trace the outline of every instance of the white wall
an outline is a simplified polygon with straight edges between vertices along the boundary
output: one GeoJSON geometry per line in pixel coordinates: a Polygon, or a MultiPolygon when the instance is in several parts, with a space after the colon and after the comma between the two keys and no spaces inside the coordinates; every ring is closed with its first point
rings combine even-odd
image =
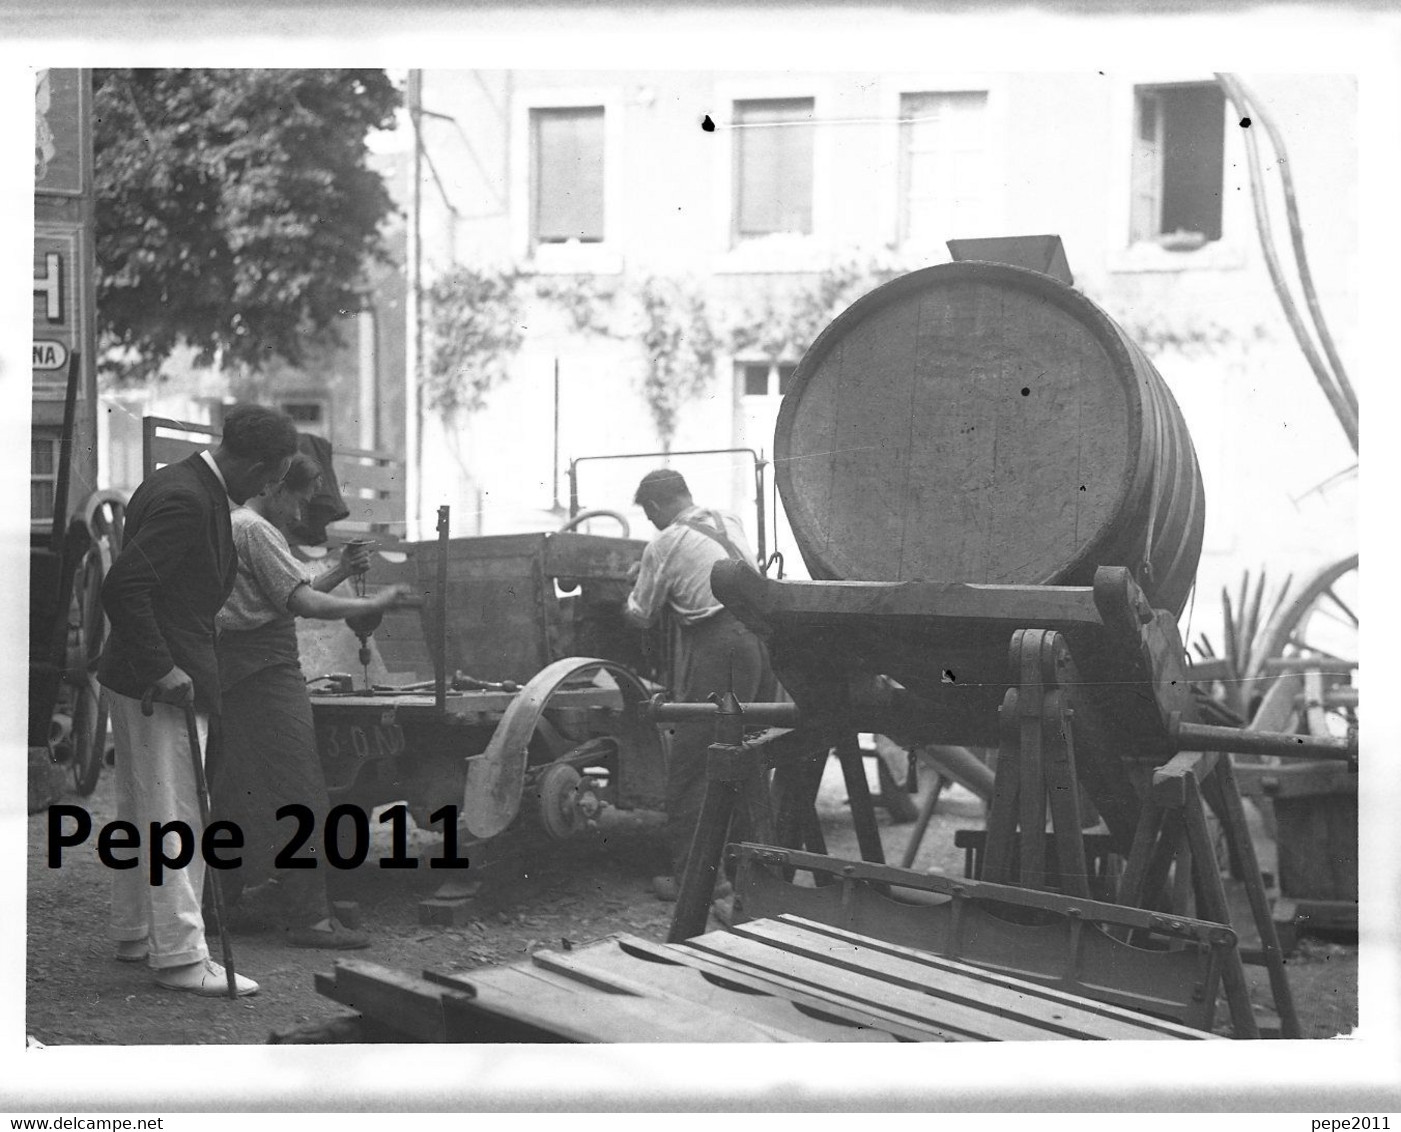
{"type": "MultiPolygon", "coordinates": [[[[601,101],[607,108],[608,238],[603,248],[554,250],[544,268],[575,267],[602,281],[657,273],[691,276],[709,287],[715,311],[846,252],[880,254],[895,232],[899,92],[979,88],[988,90],[989,220],[996,231],[950,235],[1059,233],[1078,284],[1131,331],[1229,334],[1233,344],[1215,350],[1162,348],[1153,357],[1188,420],[1206,481],[1208,527],[1191,630],[1219,635],[1218,591],[1263,566],[1279,578],[1352,552],[1357,537],[1353,490],[1344,484],[1321,496],[1307,492],[1352,464],[1353,456],[1289,333],[1261,262],[1250,204],[1241,130],[1228,127],[1223,240],[1197,254],[1171,256],[1127,248],[1128,171],[1134,84],[1209,79],[1207,72],[948,75],[522,71],[429,73],[424,105],[458,118],[471,144],[448,123],[430,122],[425,136],[457,218],[448,218],[435,185],[425,187],[425,244],[430,273],[457,262],[518,261],[526,249],[525,132],[530,106],[601,101]],[[810,240],[735,251],[728,247],[731,133],[698,129],[705,112],[724,125],[734,98],[810,95],[816,99],[814,234],[810,240]]],[[[661,446],[638,389],[643,364],[637,345],[569,334],[547,313],[534,309],[510,381],[491,393],[488,408],[455,429],[456,449],[425,436],[425,484],[439,484],[485,533],[552,521],[553,358],[561,360],[560,497],[568,503],[563,473],[571,457],[652,450],[661,446]]],[[[1356,92],[1347,77],[1245,75],[1286,134],[1311,261],[1323,304],[1346,358],[1355,334],[1356,92]]],[[[672,448],[712,448],[744,443],[772,453],[772,435],[740,428],[730,358],[721,356],[712,388],[686,408],[672,448]]],[[[646,461],[585,466],[581,479],[584,506],[626,508],[646,461]]],[[[698,497],[751,515],[747,478],[729,466],[690,471],[698,497]]],[[[1278,189],[1271,188],[1275,225],[1284,232],[1278,189]]],[[[921,262],[945,257],[931,247],[921,262]]]]}

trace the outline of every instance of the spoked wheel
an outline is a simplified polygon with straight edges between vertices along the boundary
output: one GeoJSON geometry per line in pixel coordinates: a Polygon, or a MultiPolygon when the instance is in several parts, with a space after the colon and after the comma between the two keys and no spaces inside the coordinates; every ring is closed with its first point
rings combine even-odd
{"type": "Polygon", "coordinates": [[[95,787],[102,769],[107,742],[107,706],[95,673],[106,635],[106,623],[101,604],[101,588],[106,571],[106,552],[104,544],[92,544],[75,570],[67,668],[65,680],[71,700],[71,729],[68,761],[77,793],[88,796],[95,787]]]}
{"type": "Polygon", "coordinates": [[[1354,554],[1324,567],[1303,585],[1296,596],[1280,609],[1265,630],[1259,667],[1255,674],[1269,690],[1255,715],[1267,712],[1273,715],[1265,729],[1282,729],[1278,725],[1285,712],[1283,697],[1302,698],[1302,712],[1297,729],[1340,735],[1357,724],[1357,698],[1350,679],[1357,666],[1359,626],[1359,556],[1354,554]]]}

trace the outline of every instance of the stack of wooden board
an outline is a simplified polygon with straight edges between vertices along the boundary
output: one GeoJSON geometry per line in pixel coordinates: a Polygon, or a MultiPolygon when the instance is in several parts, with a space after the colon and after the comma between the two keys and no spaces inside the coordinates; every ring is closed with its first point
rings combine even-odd
{"type": "Polygon", "coordinates": [[[535,952],[527,962],[457,975],[426,974],[420,979],[358,960],[339,960],[333,975],[317,977],[320,992],[360,1012],[382,1040],[443,1042],[976,1041],[1068,1039],[1205,1040],[1208,1033],[798,917],[785,915],[667,945],[623,934],[579,950],[535,952]]]}

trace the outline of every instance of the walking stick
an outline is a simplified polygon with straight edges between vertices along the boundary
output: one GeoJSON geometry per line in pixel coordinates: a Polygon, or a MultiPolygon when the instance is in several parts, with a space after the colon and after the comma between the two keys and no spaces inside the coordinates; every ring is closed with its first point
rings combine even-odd
{"type": "MultiPolygon", "coordinates": [[[[210,806],[207,783],[199,739],[195,707],[192,698],[185,701],[184,708],[188,739],[196,785],[202,828],[207,829],[210,823],[210,806]]],[[[237,999],[236,978],[232,948],[227,926],[220,879],[217,870],[208,865],[205,874],[211,889],[218,925],[223,962],[230,999],[237,999]]],[[[142,701],[142,713],[148,717],[153,714],[154,687],[148,689],[142,701]]]]}

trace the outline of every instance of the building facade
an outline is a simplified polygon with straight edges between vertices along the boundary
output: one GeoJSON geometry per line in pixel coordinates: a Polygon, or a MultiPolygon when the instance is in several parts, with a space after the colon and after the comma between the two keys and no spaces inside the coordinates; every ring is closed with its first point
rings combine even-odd
{"type": "MultiPolygon", "coordinates": [[[[457,271],[513,280],[520,331],[478,407],[445,418],[430,405],[423,409],[421,515],[451,503],[456,533],[541,529],[568,499],[565,473],[572,458],[663,450],[750,448],[772,454],[775,413],[805,343],[792,327],[821,328],[824,301],[836,310],[889,273],[948,260],[947,239],[1051,232],[1061,236],[1077,285],[1145,347],[1181,405],[1207,485],[1208,517],[1198,599],[1236,585],[1242,570],[1297,574],[1356,549],[1355,457],[1288,328],[1261,256],[1244,141],[1245,126],[1211,73],[895,74],[528,71],[422,72],[417,220],[423,293],[457,271]],[[711,371],[688,386],[668,435],[653,408],[658,368],[647,351],[668,341],[711,371]],[[696,351],[697,323],[673,316],[668,338],[646,314],[648,293],[704,301],[709,342],[696,351]]],[[[1244,76],[1287,142],[1313,278],[1343,360],[1351,356],[1356,334],[1356,86],[1348,76],[1244,76]]],[[[675,459],[697,482],[697,494],[753,517],[753,486],[744,456],[675,459]]],[[[632,487],[648,460],[581,464],[580,505],[628,510],[632,487]]],[[[1276,169],[1263,171],[1282,256],[1289,260],[1276,169]]],[[[777,544],[801,574],[780,519],[777,544]]],[[[432,333],[423,340],[425,374],[432,373],[432,333]]]]}

